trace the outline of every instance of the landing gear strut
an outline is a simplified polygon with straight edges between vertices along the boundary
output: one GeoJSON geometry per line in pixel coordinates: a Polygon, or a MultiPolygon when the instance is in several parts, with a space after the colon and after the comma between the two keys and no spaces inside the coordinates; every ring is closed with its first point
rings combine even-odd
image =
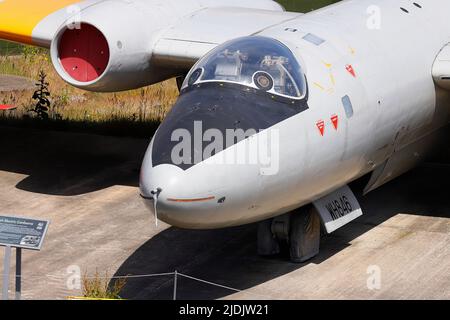
{"type": "Polygon", "coordinates": [[[288,244],[291,262],[301,263],[311,259],[319,253],[321,224],[319,215],[312,206],[306,206],[282,216],[260,222],[258,229],[258,255],[267,256],[279,254],[282,243],[288,244]]]}

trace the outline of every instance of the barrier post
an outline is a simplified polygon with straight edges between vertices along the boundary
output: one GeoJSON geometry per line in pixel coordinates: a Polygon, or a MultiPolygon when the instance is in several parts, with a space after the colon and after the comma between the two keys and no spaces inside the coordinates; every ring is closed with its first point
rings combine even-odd
{"type": "Polygon", "coordinates": [[[174,284],[173,299],[174,301],[177,300],[177,287],[178,273],[176,270],[174,273],[174,284]]]}

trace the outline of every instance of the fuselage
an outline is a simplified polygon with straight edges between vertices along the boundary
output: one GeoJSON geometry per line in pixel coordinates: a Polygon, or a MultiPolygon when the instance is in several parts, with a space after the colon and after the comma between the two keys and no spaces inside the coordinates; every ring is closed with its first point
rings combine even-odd
{"type": "MultiPolygon", "coordinates": [[[[399,153],[412,163],[425,155],[428,146],[421,143],[448,124],[449,94],[435,86],[431,73],[432,67],[438,53],[450,40],[450,26],[447,21],[450,4],[447,0],[420,2],[381,0],[349,0],[306,14],[288,22],[267,29],[256,36],[275,39],[289,48],[301,66],[306,80],[307,93],[304,98],[307,108],[262,128],[260,132],[229,146],[219,153],[186,167],[155,161],[155,143],[162,145],[157,133],[149,148],[141,171],[141,192],[153,210],[154,204],[151,198],[157,199],[158,218],[178,227],[201,229],[218,228],[256,222],[282,214],[309,203],[366,174],[387,165],[399,153]],[[219,161],[243,152],[247,145],[269,133],[271,140],[270,164],[253,163],[225,164],[219,161]]],[[[227,115],[218,120],[213,114],[196,120],[206,123],[217,122],[227,123],[227,115]]],[[[169,116],[166,121],[174,121],[179,118],[169,116]]]]}

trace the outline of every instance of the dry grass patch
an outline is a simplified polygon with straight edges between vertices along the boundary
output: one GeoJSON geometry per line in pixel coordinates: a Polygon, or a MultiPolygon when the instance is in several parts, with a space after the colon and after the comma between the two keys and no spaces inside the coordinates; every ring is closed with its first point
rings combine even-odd
{"type": "Polygon", "coordinates": [[[109,280],[108,272],[105,272],[104,276],[100,275],[97,269],[93,276],[84,275],[82,280],[83,288],[83,295],[85,298],[96,299],[121,299],[120,294],[127,282],[126,278],[113,279],[109,280]]]}
{"type": "MultiPolygon", "coordinates": [[[[21,56],[0,57],[0,73],[15,75],[36,79],[41,70],[45,72],[49,86],[51,105],[50,117],[57,115],[62,120],[100,122],[110,121],[151,122],[160,122],[166,115],[178,97],[178,91],[175,79],[151,86],[139,89],[116,93],[98,93],[88,92],[74,88],[63,81],[57,74],[52,65],[47,51],[42,49],[26,53],[26,50],[21,56]]],[[[29,114],[29,110],[33,105],[32,96],[34,92],[23,91],[17,92],[0,93],[0,103],[7,104],[12,104],[18,107],[15,113],[11,113],[7,116],[19,119],[29,114]]]]}

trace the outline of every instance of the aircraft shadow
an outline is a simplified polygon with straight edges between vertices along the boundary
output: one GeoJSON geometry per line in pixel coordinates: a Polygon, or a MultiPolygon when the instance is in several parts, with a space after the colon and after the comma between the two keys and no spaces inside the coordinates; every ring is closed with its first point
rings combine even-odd
{"type": "Polygon", "coordinates": [[[40,194],[67,196],[80,195],[104,189],[115,185],[138,186],[139,171],[142,159],[149,141],[145,139],[133,139],[72,133],[68,134],[63,132],[35,130],[5,127],[0,127],[0,171],[13,172],[28,175],[15,186],[19,189],[40,194]]]}
{"type": "MultiPolygon", "coordinates": [[[[137,186],[141,161],[148,144],[148,139],[132,139],[80,134],[0,127],[0,171],[20,173],[27,176],[15,187],[31,192],[53,195],[73,196],[96,191],[115,185],[137,186]]],[[[194,231],[169,228],[141,245],[116,271],[116,275],[165,273],[177,270],[185,274],[241,290],[248,289],[294,271],[307,264],[292,264],[283,256],[263,258],[256,255],[256,224],[229,229],[206,231],[194,231]]],[[[428,163],[382,187],[366,196],[358,196],[366,215],[321,240],[321,254],[307,263],[320,264],[350,245],[351,241],[399,213],[449,218],[450,166],[446,164],[428,163]]],[[[173,280],[170,276],[139,279],[129,279],[122,291],[123,298],[144,299],[171,299],[173,292],[173,280]]],[[[178,284],[178,299],[218,299],[233,293],[226,289],[215,287],[180,277],[178,284]]],[[[364,178],[352,184],[353,191],[362,190],[364,183],[364,178]]],[[[445,161],[450,153],[447,149],[445,161]]]]}
{"type": "MultiPolygon", "coordinates": [[[[286,259],[287,254],[268,258],[259,257],[256,253],[256,224],[223,230],[201,231],[193,231],[170,228],[160,233],[145,243],[124,262],[116,272],[115,276],[151,274],[176,271],[195,277],[241,290],[248,289],[294,271],[307,264],[293,264],[286,259]]],[[[351,241],[399,213],[450,218],[450,202],[448,198],[450,175],[450,166],[442,166],[424,165],[371,193],[364,197],[359,196],[365,215],[331,235],[322,237],[320,255],[307,263],[320,264],[350,245],[351,241]]],[[[173,294],[173,276],[164,277],[129,279],[121,293],[121,297],[129,299],[171,299],[173,294]]],[[[178,278],[177,298],[182,300],[201,299],[215,299],[222,298],[233,293],[229,290],[183,278],[178,278]]],[[[354,190],[362,190],[364,179],[351,184],[354,190]]],[[[251,298],[259,299],[266,297],[250,294],[251,298]]]]}

